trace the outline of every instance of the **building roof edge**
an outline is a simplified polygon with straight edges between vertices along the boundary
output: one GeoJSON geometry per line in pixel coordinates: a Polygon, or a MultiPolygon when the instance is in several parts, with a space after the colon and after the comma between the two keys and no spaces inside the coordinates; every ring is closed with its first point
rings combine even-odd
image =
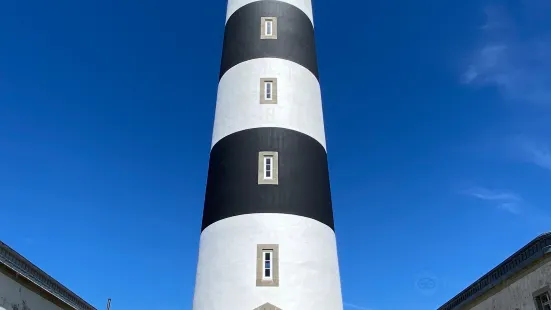
{"type": "Polygon", "coordinates": [[[513,276],[519,271],[536,261],[551,253],[551,231],[539,235],[523,247],[487,273],[439,308],[437,310],[455,310],[479,297],[494,287],[513,276]]]}
{"type": "Polygon", "coordinates": [[[97,310],[94,307],[42,270],[6,244],[0,241],[0,263],[8,267],[35,284],[50,294],[54,296],[63,302],[77,310],[97,310]]]}

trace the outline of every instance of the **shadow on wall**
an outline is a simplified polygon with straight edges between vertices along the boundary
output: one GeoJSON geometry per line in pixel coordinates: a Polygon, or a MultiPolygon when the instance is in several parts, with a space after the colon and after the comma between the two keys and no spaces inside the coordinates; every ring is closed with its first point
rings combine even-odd
{"type": "Polygon", "coordinates": [[[5,297],[0,297],[0,310],[31,310],[31,308],[27,305],[25,299],[24,301],[23,299],[21,304],[12,303],[9,303],[5,297]]]}

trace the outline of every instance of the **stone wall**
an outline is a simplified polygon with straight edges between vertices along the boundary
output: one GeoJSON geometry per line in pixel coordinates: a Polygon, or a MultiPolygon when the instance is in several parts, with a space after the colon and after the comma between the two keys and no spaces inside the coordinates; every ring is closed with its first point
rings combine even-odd
{"type": "Polygon", "coordinates": [[[524,271],[518,275],[495,288],[482,296],[468,309],[471,310],[537,310],[532,294],[536,291],[547,285],[551,286],[551,258],[547,258],[524,271]]]}
{"type": "Polygon", "coordinates": [[[0,310],[61,310],[61,308],[22,285],[9,276],[1,272],[0,273],[0,310]]]}

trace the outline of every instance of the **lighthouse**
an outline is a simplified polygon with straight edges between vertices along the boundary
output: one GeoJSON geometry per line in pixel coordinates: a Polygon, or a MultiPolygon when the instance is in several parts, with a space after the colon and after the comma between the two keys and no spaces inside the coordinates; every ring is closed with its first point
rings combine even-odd
{"type": "Polygon", "coordinates": [[[315,42],[312,4],[310,0],[228,0],[224,39],[200,240],[193,304],[193,310],[339,310],[343,308],[336,240],[330,189],[327,153],[315,42]]]}

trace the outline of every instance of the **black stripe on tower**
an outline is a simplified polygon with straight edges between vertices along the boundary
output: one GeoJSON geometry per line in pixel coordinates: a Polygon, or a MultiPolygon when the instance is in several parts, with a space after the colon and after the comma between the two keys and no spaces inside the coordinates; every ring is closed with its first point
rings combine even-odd
{"type": "Polygon", "coordinates": [[[318,71],[314,31],[312,23],[306,14],[298,8],[285,2],[264,0],[250,3],[240,8],[230,16],[226,24],[220,73],[220,78],[232,67],[242,62],[258,58],[272,57],[292,61],[308,69],[318,79],[318,71]],[[279,37],[275,40],[260,40],[260,29],[261,17],[277,17],[278,21],[277,32],[279,37]]]}
{"type": "Polygon", "coordinates": [[[311,218],[323,223],[334,229],[334,225],[330,189],[327,154],[324,148],[317,140],[300,132],[282,128],[254,128],[233,133],[218,142],[211,151],[202,226],[202,231],[211,224],[226,218],[239,215],[257,213],[275,213],[292,214],[311,218]],[[278,185],[258,185],[258,154],[262,151],[278,151],[278,185]]]}
{"type": "MultiPolygon", "coordinates": [[[[327,154],[323,146],[315,139],[301,132],[283,128],[269,128],[265,127],[248,129],[231,134],[218,141],[211,150],[202,226],[202,230],[220,220],[239,215],[258,213],[274,213],[298,215],[310,218],[325,224],[334,230],[334,225],[328,168],[327,154]],[[259,152],[278,151],[278,184],[258,184],[258,160],[259,152]]],[[[307,15],[295,6],[279,1],[264,0],[247,4],[233,13],[226,24],[223,52],[220,73],[220,78],[231,68],[242,62],[259,58],[278,58],[291,61],[306,68],[318,79],[318,71],[313,26],[307,15]],[[277,39],[260,39],[261,17],[277,17],[277,39]]]]}

